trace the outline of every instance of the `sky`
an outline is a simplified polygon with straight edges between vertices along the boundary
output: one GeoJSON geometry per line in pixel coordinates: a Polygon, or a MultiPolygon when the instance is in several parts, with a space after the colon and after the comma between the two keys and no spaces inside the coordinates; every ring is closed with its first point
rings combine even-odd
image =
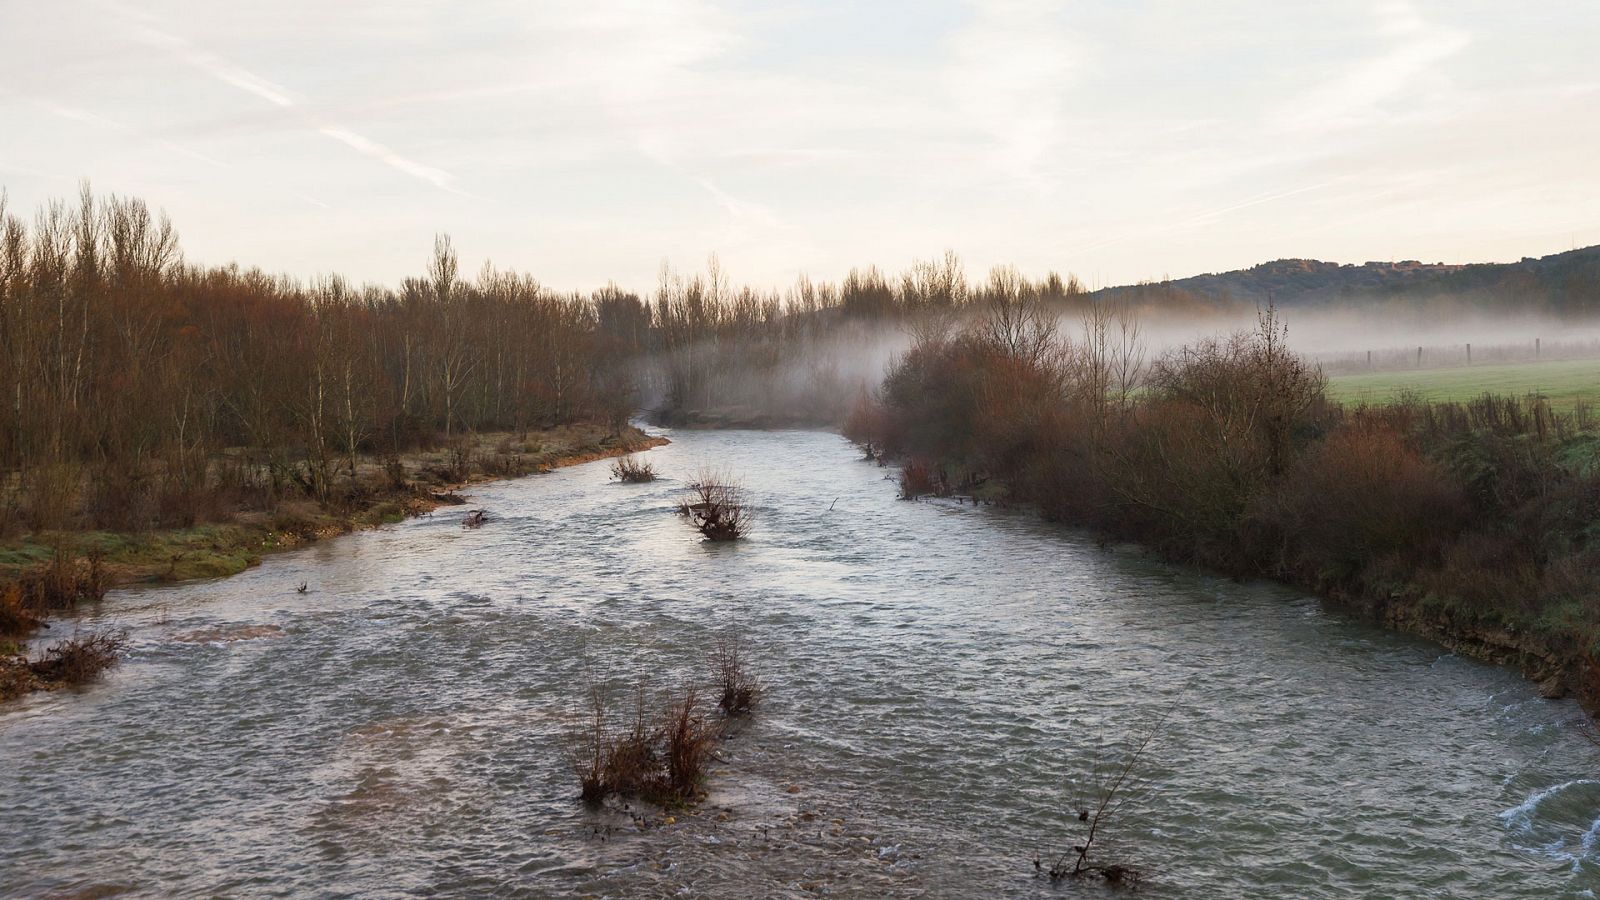
{"type": "Polygon", "coordinates": [[[1232,269],[1271,259],[1506,261],[1600,243],[1600,10],[1593,0],[1414,2],[1039,2],[1032,0],[817,2],[446,0],[5,0],[0,3],[0,180],[14,213],[75,192],[84,178],[99,192],[138,196],[173,217],[191,263],[248,265],[302,277],[331,273],[389,285],[423,270],[436,232],[450,233],[469,273],[488,259],[562,289],[654,286],[663,265],[694,272],[714,253],[733,281],[781,289],[801,275],[836,281],[855,265],[895,269],[954,249],[974,276],[1005,262],[1030,274],[1073,273],[1095,286],[1232,269]]]}

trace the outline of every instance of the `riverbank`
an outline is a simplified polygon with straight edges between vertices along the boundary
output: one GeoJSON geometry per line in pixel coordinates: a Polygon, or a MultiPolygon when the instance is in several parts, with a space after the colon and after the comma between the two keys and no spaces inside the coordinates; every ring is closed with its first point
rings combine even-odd
{"type": "Polygon", "coordinates": [[[1559,412],[1543,399],[1485,395],[1464,403],[1400,402],[1351,408],[1328,400],[1324,377],[1285,349],[1283,327],[1264,314],[1259,332],[1200,342],[1157,360],[1137,393],[1108,389],[1106,358],[1092,348],[1063,356],[1016,347],[981,329],[916,347],[890,371],[876,401],[861,403],[845,426],[847,435],[905,462],[901,488],[905,495],[985,493],[1038,509],[1046,518],[1147,547],[1164,559],[1243,579],[1264,578],[1291,585],[1387,625],[1435,640],[1463,656],[1509,666],[1533,680],[1546,698],[1574,695],[1591,713],[1600,712],[1600,440],[1588,418],[1559,412]]]}
{"type": "MultiPolygon", "coordinates": [[[[1138,537],[1108,529],[1096,521],[1060,516],[998,479],[984,475],[981,486],[971,491],[957,491],[942,483],[922,495],[1030,508],[1042,518],[1091,531],[1104,538],[1134,541],[1137,548],[1164,561],[1192,567],[1237,579],[1261,579],[1302,590],[1318,598],[1328,609],[1431,641],[1462,657],[1507,668],[1533,683],[1542,699],[1553,700],[1572,696],[1592,718],[1600,718],[1600,673],[1589,637],[1595,630],[1590,609],[1566,608],[1558,616],[1524,617],[1509,611],[1484,612],[1454,599],[1431,594],[1413,582],[1389,588],[1351,587],[1266,569],[1220,570],[1141,542],[1138,537]]],[[[925,465],[942,472],[963,471],[957,465],[898,459],[902,466],[925,465]]],[[[947,476],[956,483],[970,483],[965,475],[947,476]]]]}
{"type": "Polygon", "coordinates": [[[58,688],[69,682],[25,657],[26,642],[42,627],[44,617],[69,611],[78,600],[94,601],[115,585],[228,577],[258,564],[263,556],[327,538],[388,524],[465,502],[457,492],[473,484],[528,475],[656,447],[669,442],[630,426],[619,433],[599,425],[570,425],[525,434],[485,433],[389,458],[360,456],[325,500],[304,496],[279,501],[272,510],[235,506],[189,528],[127,532],[92,530],[28,533],[0,541],[0,622],[11,623],[0,635],[0,702],[33,690],[58,688]],[[35,585],[51,585],[53,593],[35,585]]]}

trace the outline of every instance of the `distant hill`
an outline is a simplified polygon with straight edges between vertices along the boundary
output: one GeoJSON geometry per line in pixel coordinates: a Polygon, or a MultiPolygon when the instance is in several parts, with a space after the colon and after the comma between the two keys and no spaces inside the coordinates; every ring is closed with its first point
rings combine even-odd
{"type": "Polygon", "coordinates": [[[1306,259],[1281,259],[1244,269],[1153,283],[1107,288],[1095,293],[1103,296],[1126,297],[1148,306],[1210,307],[1255,306],[1271,300],[1283,307],[1431,302],[1446,299],[1477,307],[1545,311],[1577,315],[1600,315],[1600,245],[1537,258],[1525,258],[1518,262],[1459,265],[1413,261],[1345,264],[1306,259]]]}

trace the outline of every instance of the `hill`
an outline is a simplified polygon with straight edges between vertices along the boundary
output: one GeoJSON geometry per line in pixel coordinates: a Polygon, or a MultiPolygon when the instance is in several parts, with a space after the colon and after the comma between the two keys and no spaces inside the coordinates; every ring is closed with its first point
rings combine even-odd
{"type": "Polygon", "coordinates": [[[1536,310],[1569,315],[1600,315],[1600,245],[1536,258],[1526,257],[1517,262],[1460,265],[1414,261],[1345,264],[1309,259],[1279,259],[1240,270],[1205,274],[1162,282],[1107,288],[1096,293],[1106,296],[1134,298],[1141,304],[1168,306],[1253,307],[1271,300],[1284,308],[1356,304],[1423,303],[1444,298],[1487,309],[1536,310]]]}

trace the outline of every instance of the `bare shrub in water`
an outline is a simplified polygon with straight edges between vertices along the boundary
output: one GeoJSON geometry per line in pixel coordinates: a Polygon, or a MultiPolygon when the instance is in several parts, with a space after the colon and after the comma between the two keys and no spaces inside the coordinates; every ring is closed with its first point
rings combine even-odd
{"type": "Polygon", "coordinates": [[[651,463],[631,455],[618,458],[612,463],[611,470],[612,476],[622,483],[645,483],[655,481],[656,474],[651,463]]]}
{"type": "Polygon", "coordinates": [[[753,515],[747,505],[743,489],[736,482],[714,472],[703,471],[697,479],[688,486],[688,495],[679,506],[679,514],[685,516],[709,541],[731,541],[746,536],[753,515]]]}
{"type": "Polygon", "coordinates": [[[115,665],[127,644],[127,634],[119,630],[86,634],[75,634],[54,644],[48,648],[42,658],[31,663],[29,668],[42,683],[58,685],[74,685],[86,683],[95,679],[105,670],[115,665]]]}
{"type": "Polygon", "coordinates": [[[567,750],[569,764],[580,783],[581,790],[580,797],[586,802],[598,804],[608,792],[606,773],[610,744],[608,729],[606,703],[597,687],[590,686],[590,705],[580,726],[574,729],[567,750]]]}
{"type": "Polygon", "coordinates": [[[725,716],[740,717],[751,713],[760,700],[760,685],[756,677],[746,669],[738,641],[730,636],[716,640],[710,659],[719,696],[718,707],[725,716]]]}
{"type": "Polygon", "coordinates": [[[643,686],[638,688],[636,706],[630,722],[614,728],[605,697],[598,689],[590,689],[590,706],[569,747],[567,758],[580,784],[580,798],[595,805],[611,795],[634,797],[665,805],[691,803],[699,799],[704,775],[722,733],[705,716],[697,686],[686,684],[666,697],[661,708],[652,715],[643,686]]]}
{"type": "Polygon", "coordinates": [[[669,704],[663,730],[666,765],[665,795],[671,799],[686,802],[698,799],[705,772],[721,733],[709,724],[699,705],[697,688],[687,684],[669,704]]]}

